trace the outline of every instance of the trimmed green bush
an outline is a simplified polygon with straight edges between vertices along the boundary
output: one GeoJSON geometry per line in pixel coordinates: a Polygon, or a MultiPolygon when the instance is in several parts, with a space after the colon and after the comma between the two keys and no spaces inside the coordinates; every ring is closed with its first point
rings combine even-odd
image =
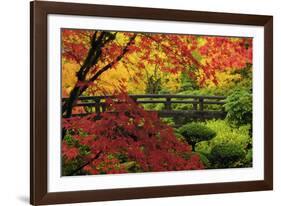
{"type": "Polygon", "coordinates": [[[199,123],[189,123],[179,128],[178,131],[186,140],[192,147],[192,150],[195,151],[195,145],[199,142],[203,141],[207,141],[215,137],[216,136],[216,132],[209,128],[199,123]]]}
{"type": "Polygon", "coordinates": [[[196,147],[196,151],[198,152],[202,152],[206,154],[208,154],[211,152],[212,148],[219,144],[225,144],[230,143],[242,145],[243,149],[247,150],[251,148],[252,139],[249,133],[249,131],[250,125],[244,125],[237,128],[238,127],[231,127],[231,125],[229,125],[227,121],[223,120],[210,120],[205,123],[206,126],[216,132],[216,134],[215,138],[214,138],[209,141],[203,141],[197,144],[196,147]]]}
{"type": "MultiPolygon", "coordinates": [[[[219,145],[223,145],[234,144],[239,146],[240,147],[247,153],[243,159],[240,159],[238,163],[237,162],[237,167],[251,167],[252,165],[252,139],[249,133],[249,131],[250,125],[243,125],[239,127],[232,127],[228,123],[228,121],[222,120],[210,120],[205,123],[207,127],[215,131],[216,133],[216,137],[208,141],[202,141],[197,144],[196,145],[196,152],[203,153],[208,158],[210,158],[210,154],[213,149],[214,148],[219,145]]],[[[224,167],[224,165],[220,165],[218,159],[216,163],[214,158],[213,162],[214,166],[211,166],[211,168],[215,167],[222,168],[224,167]]]]}
{"type": "Polygon", "coordinates": [[[209,159],[211,163],[213,168],[230,168],[237,167],[241,166],[241,161],[243,161],[245,157],[246,153],[242,146],[238,144],[229,143],[227,144],[220,144],[215,146],[212,150],[209,156],[209,159]]]}

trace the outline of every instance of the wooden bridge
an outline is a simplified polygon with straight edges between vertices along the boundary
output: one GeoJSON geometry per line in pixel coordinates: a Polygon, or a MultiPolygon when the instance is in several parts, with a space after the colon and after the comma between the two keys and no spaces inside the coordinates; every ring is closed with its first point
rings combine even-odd
{"type": "MultiPolygon", "coordinates": [[[[160,117],[186,118],[203,120],[208,119],[221,119],[225,118],[226,114],[223,106],[225,102],[226,97],[222,96],[207,96],[187,95],[153,94],[147,94],[143,95],[128,95],[132,98],[137,102],[145,107],[146,110],[153,111],[157,111],[160,117]],[[160,109],[154,110],[149,109],[147,106],[156,104],[161,105],[160,109]]],[[[76,113],[72,115],[86,115],[94,112],[98,113],[106,111],[105,99],[112,96],[80,96],[73,107],[83,107],[86,112],[76,113]]],[[[67,100],[67,98],[63,98],[63,102],[67,100]]]]}

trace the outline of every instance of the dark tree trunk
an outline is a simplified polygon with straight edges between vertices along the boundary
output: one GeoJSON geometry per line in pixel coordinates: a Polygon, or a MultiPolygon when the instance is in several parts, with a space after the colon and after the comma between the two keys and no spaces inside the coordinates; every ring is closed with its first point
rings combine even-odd
{"type": "Polygon", "coordinates": [[[195,152],[195,149],[196,143],[192,143],[191,145],[192,147],[192,151],[195,152]]]}
{"type": "MultiPolygon", "coordinates": [[[[134,42],[136,35],[132,36],[129,40],[129,41],[123,49],[121,54],[112,62],[108,64],[98,71],[91,77],[88,79],[86,79],[88,73],[93,66],[97,64],[102,53],[101,51],[105,44],[109,42],[109,41],[113,41],[116,37],[116,33],[112,34],[108,32],[103,32],[98,36],[100,37],[96,37],[96,33],[94,34],[92,39],[91,42],[91,47],[88,53],[87,57],[84,62],[80,69],[77,73],[77,78],[78,80],[75,86],[71,92],[69,98],[64,103],[62,107],[62,113],[63,117],[67,118],[71,117],[73,107],[77,99],[88,87],[88,83],[93,82],[97,80],[101,74],[108,70],[112,67],[114,63],[120,61],[125,54],[126,54],[128,50],[130,45],[134,42]],[[79,85],[79,82],[82,82],[86,83],[86,84],[81,87],[81,85],[79,85]]],[[[63,130],[62,140],[64,137],[65,132],[63,130]]]]}

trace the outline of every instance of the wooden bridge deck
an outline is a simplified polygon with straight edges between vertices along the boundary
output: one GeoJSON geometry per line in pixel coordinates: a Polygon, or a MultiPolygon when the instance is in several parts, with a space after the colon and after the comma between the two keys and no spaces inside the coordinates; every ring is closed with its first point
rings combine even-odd
{"type": "MultiPolygon", "coordinates": [[[[132,98],[137,102],[142,105],[149,104],[162,104],[162,110],[148,110],[151,111],[157,111],[160,117],[188,118],[197,119],[221,119],[225,118],[226,114],[223,106],[225,102],[226,97],[222,96],[208,96],[186,95],[180,95],[158,94],[148,94],[144,95],[128,95],[132,98]],[[183,109],[177,109],[176,105],[180,104],[182,108],[183,104],[187,107],[183,109]]],[[[106,111],[106,107],[105,100],[109,97],[114,98],[110,96],[80,96],[77,101],[74,107],[83,107],[86,113],[76,113],[71,116],[82,115],[80,116],[95,112],[98,113],[106,111]]],[[[63,101],[67,101],[67,98],[63,98],[63,101]]]]}

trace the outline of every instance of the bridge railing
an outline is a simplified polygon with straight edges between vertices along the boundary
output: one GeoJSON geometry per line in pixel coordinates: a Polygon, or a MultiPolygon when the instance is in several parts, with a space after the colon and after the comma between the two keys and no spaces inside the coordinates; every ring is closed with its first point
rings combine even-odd
{"type": "MultiPolygon", "coordinates": [[[[159,94],[147,94],[143,95],[128,95],[133,99],[140,104],[144,105],[147,104],[163,104],[162,109],[157,111],[160,117],[176,117],[180,115],[187,116],[194,118],[208,119],[215,118],[224,118],[226,114],[224,111],[224,106],[226,97],[222,96],[209,96],[187,95],[181,95],[159,94]],[[175,109],[175,105],[179,104],[184,105],[189,105],[189,109],[175,109]],[[216,109],[209,109],[213,107],[216,109]]],[[[80,96],[75,103],[74,107],[79,107],[88,108],[85,110],[89,112],[76,113],[72,115],[85,115],[93,112],[98,113],[106,111],[106,106],[105,102],[106,98],[115,98],[111,96],[80,96]]],[[[67,101],[67,98],[63,98],[63,101],[67,101]]]]}

